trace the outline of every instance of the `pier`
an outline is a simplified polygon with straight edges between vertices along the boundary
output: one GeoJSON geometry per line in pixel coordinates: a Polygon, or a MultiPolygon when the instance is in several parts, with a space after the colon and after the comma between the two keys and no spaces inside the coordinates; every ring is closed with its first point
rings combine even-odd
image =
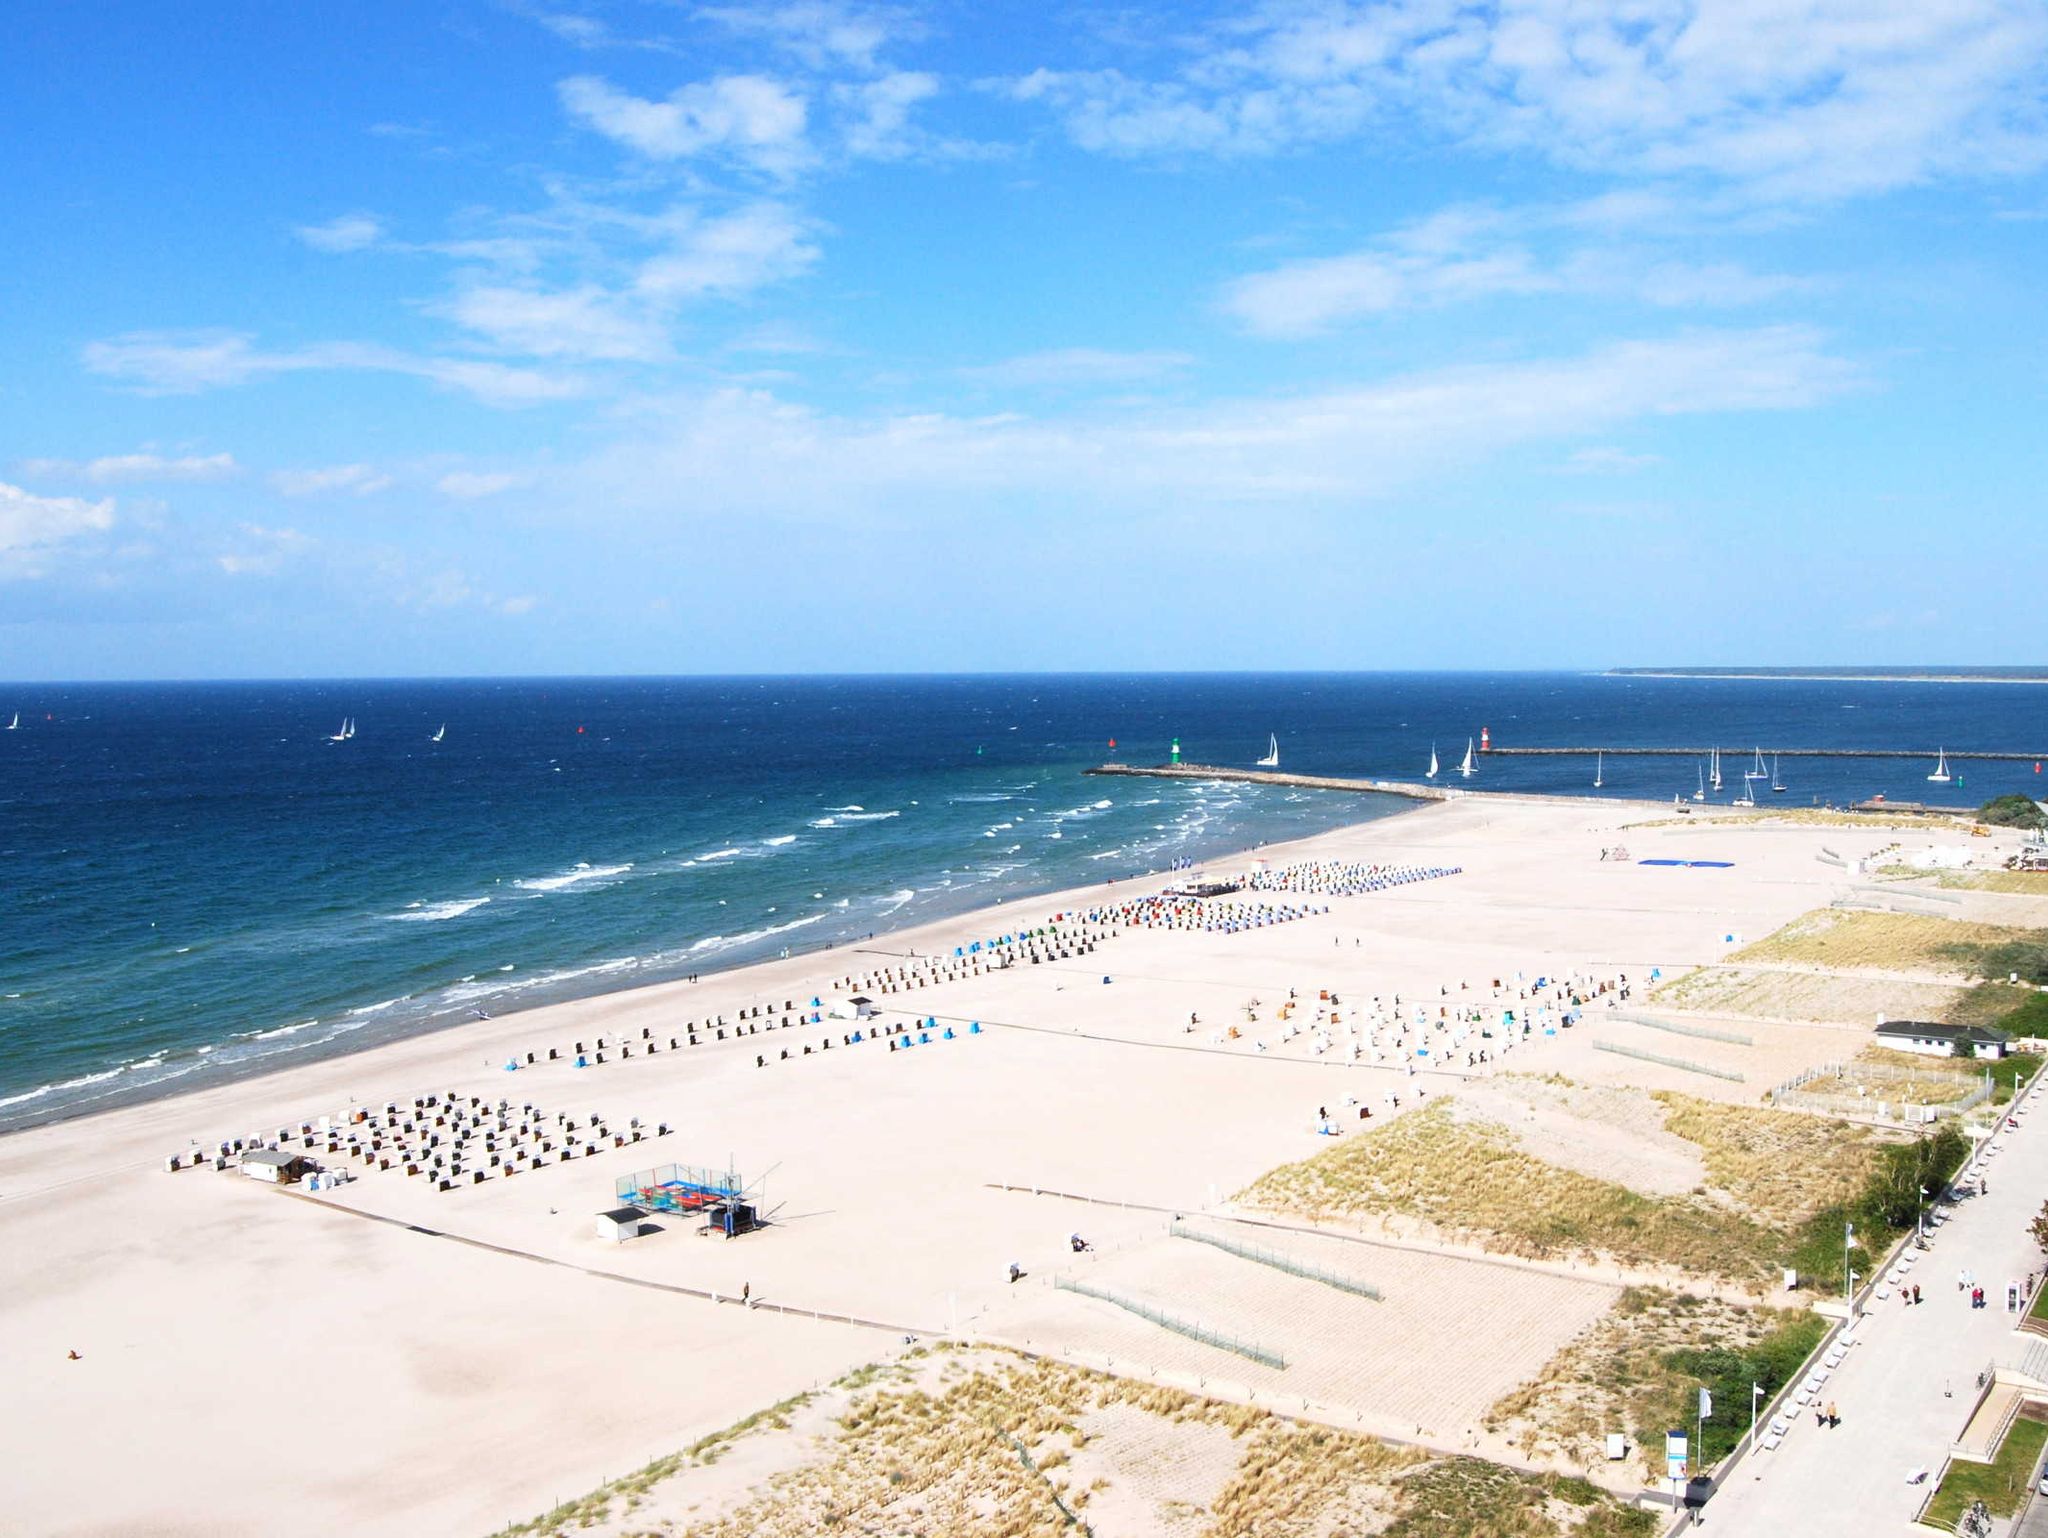
{"type": "MultiPolygon", "coordinates": [[[[1940,751],[1951,761],[2048,761],[2048,752],[1946,750],[1938,747],[1925,749],[1795,748],[1762,750],[1768,757],[1868,759],[1933,759],[1940,751]]],[[[1657,747],[1592,745],[1581,747],[1515,747],[1491,746],[1479,752],[1479,758],[1523,756],[1584,756],[1603,752],[1607,756],[1697,757],[1703,759],[1718,750],[1725,760],[1744,758],[1759,750],[1754,742],[1738,747],[1657,747]]]]}
{"type": "Polygon", "coordinates": [[[1083,771],[1088,775],[1213,780],[1360,793],[1377,793],[1427,800],[1455,800],[1469,793],[1463,789],[1426,783],[1297,774],[1274,770],[1243,769],[1189,764],[1135,766],[1118,763],[1106,763],[1083,771]]]}

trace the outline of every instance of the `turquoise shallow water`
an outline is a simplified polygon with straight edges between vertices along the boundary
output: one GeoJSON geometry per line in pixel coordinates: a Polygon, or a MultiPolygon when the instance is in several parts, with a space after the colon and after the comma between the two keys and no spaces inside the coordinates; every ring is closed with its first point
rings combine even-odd
{"type": "MultiPolygon", "coordinates": [[[[1358,675],[849,679],[544,680],[178,685],[0,685],[0,716],[22,715],[0,749],[0,1128],[80,1112],[535,1003],[733,965],[1013,898],[1313,832],[1405,805],[1389,799],[1240,785],[1086,779],[1080,771],[1110,755],[1154,763],[1177,735],[1191,760],[1248,766],[1277,733],[1285,769],[1418,778],[1434,738],[1447,767],[1483,724],[1503,743],[1735,742],[1825,747],[2026,748],[2046,741],[2038,690],[2022,686],[1608,678],[1577,675],[1358,675]]],[[[1792,800],[1943,796],[1960,804],[2041,784],[2029,764],[1969,765],[1962,786],[1930,787],[1916,759],[1786,761],[1792,800]]],[[[1581,760],[1490,759],[1476,786],[1588,793],[1581,760]]],[[[1692,785],[1690,760],[1608,760],[1606,793],[1661,798],[1692,785]]]]}

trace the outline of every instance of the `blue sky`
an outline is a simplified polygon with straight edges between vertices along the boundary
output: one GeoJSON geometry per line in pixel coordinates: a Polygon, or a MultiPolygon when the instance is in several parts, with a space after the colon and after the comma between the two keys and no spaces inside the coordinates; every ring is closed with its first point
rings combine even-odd
{"type": "Polygon", "coordinates": [[[25,4],[0,55],[0,154],[10,210],[0,269],[0,676],[35,678],[1078,668],[1568,667],[1651,662],[2033,662],[2048,421],[2048,12],[2031,0],[1507,0],[1140,7],[660,3],[25,4]]]}

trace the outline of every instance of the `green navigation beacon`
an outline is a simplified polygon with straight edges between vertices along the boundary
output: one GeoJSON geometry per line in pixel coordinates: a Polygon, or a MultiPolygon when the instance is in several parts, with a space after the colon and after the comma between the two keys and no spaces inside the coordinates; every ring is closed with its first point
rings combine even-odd
{"type": "Polygon", "coordinates": [[[1177,737],[1173,739],[1170,754],[1170,763],[1178,766],[1181,762],[1181,748],[1177,737]]]}

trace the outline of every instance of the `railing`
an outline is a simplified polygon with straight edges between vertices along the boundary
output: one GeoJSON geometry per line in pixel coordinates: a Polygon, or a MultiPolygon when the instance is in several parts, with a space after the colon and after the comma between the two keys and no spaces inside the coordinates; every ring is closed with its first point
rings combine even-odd
{"type": "Polygon", "coordinates": [[[1272,1250],[1191,1228],[1176,1219],[1168,1228],[1172,1236],[1210,1245],[1225,1252],[1283,1272],[1377,1301],[1383,1301],[1383,1294],[1378,1287],[1305,1262],[1299,1261],[1272,1250]]]}
{"type": "Polygon", "coordinates": [[[1754,1038],[1748,1034],[1664,1019],[1630,1011],[1616,1011],[1609,1018],[1667,1032],[1726,1043],[1747,1046],[1754,1045],[1754,1038]]]}
{"type": "Polygon", "coordinates": [[[1595,1051],[1602,1051],[1702,1075],[1737,1083],[1747,1082],[1741,1073],[1608,1042],[1596,1041],[1593,1045],[1595,1051]]]}
{"type": "MultiPolygon", "coordinates": [[[[1872,1064],[1827,1063],[1808,1069],[1770,1091],[1768,1100],[1775,1105],[1839,1114],[1844,1110],[1845,1095],[1806,1091],[1805,1086],[1831,1080],[1854,1079],[1880,1082],[1905,1083],[1943,1077],[1953,1078],[1960,1084],[1967,1076],[1937,1066],[1942,1060],[1936,1060],[1924,1071],[1872,1064]]],[[[1915,1107],[1934,1116],[1959,1116],[1985,1102],[1993,1093],[1993,1086],[1979,1079],[1972,1082],[1970,1088],[1955,1099],[1915,1107]]],[[[1895,1115],[1890,1119],[1906,1121],[1904,1116],[1895,1115]]],[[[1907,1108],[1888,1101],[1901,1111],[1907,1108]]]]}
{"type": "Polygon", "coordinates": [[[1076,1293],[1109,1303],[1163,1328],[1203,1344],[1230,1352],[1275,1369],[1283,1370],[1288,1366],[1284,1356],[1256,1344],[1226,1335],[1202,1325],[1177,1318],[1140,1301],[1057,1274],[1054,1278],[1054,1288],[1076,1293]]]}

